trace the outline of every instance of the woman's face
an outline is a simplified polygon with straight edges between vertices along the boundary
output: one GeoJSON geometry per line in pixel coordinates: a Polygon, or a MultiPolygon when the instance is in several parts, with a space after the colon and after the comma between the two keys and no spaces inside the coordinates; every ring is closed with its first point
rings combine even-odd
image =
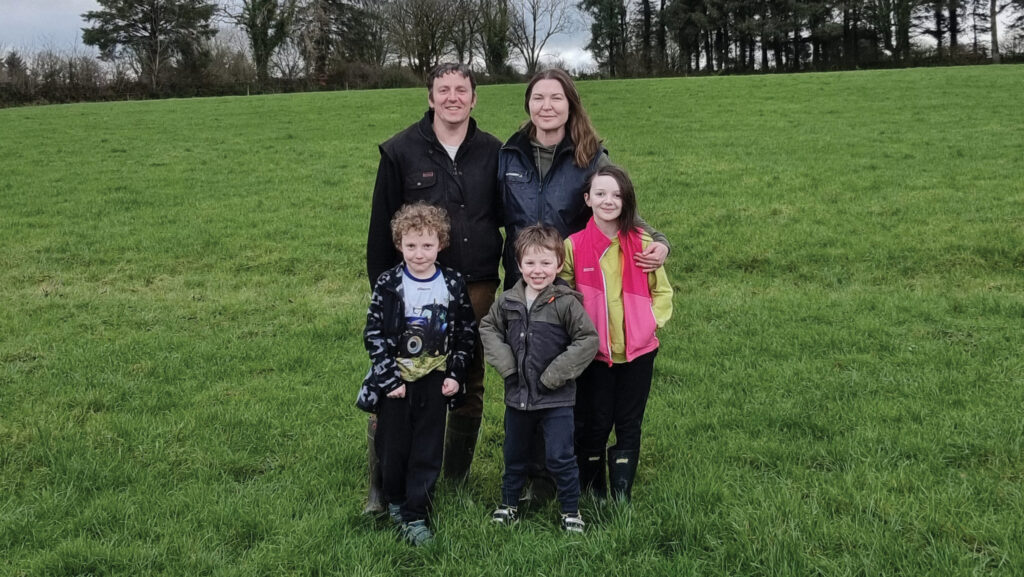
{"type": "Polygon", "coordinates": [[[534,84],[530,94],[529,106],[531,121],[539,131],[554,132],[563,130],[569,118],[569,103],[561,83],[553,79],[543,79],[534,84]]]}

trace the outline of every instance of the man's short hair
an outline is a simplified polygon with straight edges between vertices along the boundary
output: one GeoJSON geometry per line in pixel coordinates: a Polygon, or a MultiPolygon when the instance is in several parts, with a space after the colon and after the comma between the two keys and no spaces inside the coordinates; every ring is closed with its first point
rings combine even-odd
{"type": "Polygon", "coordinates": [[[432,92],[433,85],[435,80],[444,76],[450,73],[457,73],[470,80],[473,94],[477,85],[474,75],[471,69],[468,65],[460,63],[443,63],[434,67],[430,72],[427,79],[427,84],[428,92],[432,92]]]}
{"type": "Polygon", "coordinates": [[[449,245],[450,226],[446,211],[442,208],[421,201],[416,203],[403,205],[394,215],[391,222],[391,229],[394,245],[400,252],[403,235],[409,232],[419,232],[425,234],[433,232],[437,234],[439,243],[439,249],[444,249],[449,245]]]}
{"type": "Polygon", "coordinates": [[[560,265],[564,263],[565,253],[563,240],[555,227],[539,224],[535,224],[527,227],[518,232],[514,245],[517,264],[521,262],[527,251],[531,249],[542,248],[554,252],[560,265]]]}

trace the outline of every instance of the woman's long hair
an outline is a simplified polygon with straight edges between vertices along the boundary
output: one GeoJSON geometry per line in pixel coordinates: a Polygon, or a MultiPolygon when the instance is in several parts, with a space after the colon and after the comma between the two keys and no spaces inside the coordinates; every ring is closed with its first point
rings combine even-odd
{"type": "MultiPolygon", "coordinates": [[[[526,90],[524,107],[528,115],[530,114],[530,98],[534,85],[541,80],[552,79],[558,81],[561,85],[569,103],[569,117],[567,123],[567,129],[571,139],[575,146],[575,164],[582,168],[587,167],[600,150],[600,139],[589,118],[581,102],[578,92],[572,79],[564,70],[557,68],[552,68],[536,73],[529,82],[526,90]]],[[[529,116],[523,126],[531,138],[536,137],[536,128],[529,116]]]]}

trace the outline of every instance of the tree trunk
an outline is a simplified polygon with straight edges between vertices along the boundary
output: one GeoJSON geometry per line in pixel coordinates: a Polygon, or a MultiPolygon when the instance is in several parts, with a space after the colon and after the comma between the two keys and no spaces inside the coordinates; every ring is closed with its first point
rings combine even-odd
{"type": "Polygon", "coordinates": [[[666,0],[661,0],[657,18],[656,39],[657,52],[656,56],[656,60],[659,65],[660,70],[663,71],[667,68],[667,34],[665,20],[665,6],[666,0]]]}
{"type": "Polygon", "coordinates": [[[679,48],[679,65],[680,71],[685,75],[690,72],[690,60],[689,47],[686,41],[682,28],[681,28],[676,31],[676,42],[679,48]]]}
{"type": "Polygon", "coordinates": [[[792,65],[794,71],[799,71],[801,67],[801,57],[802,39],[800,31],[800,26],[798,22],[795,22],[794,31],[794,35],[792,43],[793,54],[792,65]]]}
{"type": "Polygon", "coordinates": [[[642,21],[641,40],[642,44],[641,49],[641,58],[644,71],[647,76],[651,76],[653,67],[652,62],[653,26],[653,9],[651,4],[651,0],[641,0],[641,15],[642,21]]]}
{"type": "Polygon", "coordinates": [[[704,50],[706,54],[706,65],[705,70],[711,72],[715,72],[714,57],[714,48],[710,30],[704,30],[704,50]]]}
{"type": "Polygon", "coordinates": [[[728,51],[728,38],[725,30],[720,28],[715,32],[715,46],[719,70],[723,72],[727,70],[729,62],[727,51],[728,51]]]}
{"type": "Polygon", "coordinates": [[[901,62],[905,62],[909,60],[911,51],[910,40],[910,36],[912,5],[908,0],[899,0],[897,6],[897,23],[896,44],[901,62]]]}
{"type": "Polygon", "coordinates": [[[989,4],[991,25],[991,41],[992,63],[999,64],[1001,59],[998,35],[998,23],[997,19],[998,15],[998,10],[997,6],[998,0],[990,0],[989,4]]]}
{"type": "Polygon", "coordinates": [[[959,30],[959,20],[958,16],[959,0],[949,0],[948,5],[948,27],[950,39],[949,52],[951,58],[956,58],[957,54],[959,30]]]}
{"type": "Polygon", "coordinates": [[[852,50],[850,18],[850,11],[846,8],[844,8],[842,18],[842,63],[844,68],[852,68],[852,50]]]}
{"type": "Polygon", "coordinates": [[[768,60],[768,46],[763,34],[761,36],[760,48],[761,56],[761,71],[765,73],[769,71],[768,60]]]}

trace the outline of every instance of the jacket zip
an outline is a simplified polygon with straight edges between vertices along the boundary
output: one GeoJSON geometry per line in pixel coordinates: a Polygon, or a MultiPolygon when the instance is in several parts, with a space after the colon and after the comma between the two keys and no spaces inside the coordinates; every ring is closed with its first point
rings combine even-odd
{"type": "Polygon", "coordinates": [[[608,293],[607,284],[604,272],[601,268],[601,261],[611,247],[611,244],[603,250],[598,259],[597,264],[598,270],[600,274],[602,282],[602,297],[605,299],[604,316],[606,343],[609,359],[611,361],[612,352],[610,336],[611,336],[610,325],[610,320],[608,302],[608,293]]]}
{"type": "MultiPolygon", "coordinates": [[[[520,403],[520,409],[528,410],[536,406],[536,402],[540,397],[532,399],[535,402],[531,402],[531,397],[533,390],[527,379],[525,361],[529,358],[530,342],[530,318],[531,308],[526,306],[526,303],[522,301],[513,301],[521,311],[525,311],[523,332],[522,336],[524,352],[517,361],[519,368],[519,374],[527,394],[527,398],[525,403],[520,403]]],[[[535,301],[533,306],[543,306],[554,300],[558,295],[550,297],[549,301],[539,302],[535,301]]],[[[539,381],[540,377],[538,374],[537,381],[538,392],[543,385],[539,381]]]]}

